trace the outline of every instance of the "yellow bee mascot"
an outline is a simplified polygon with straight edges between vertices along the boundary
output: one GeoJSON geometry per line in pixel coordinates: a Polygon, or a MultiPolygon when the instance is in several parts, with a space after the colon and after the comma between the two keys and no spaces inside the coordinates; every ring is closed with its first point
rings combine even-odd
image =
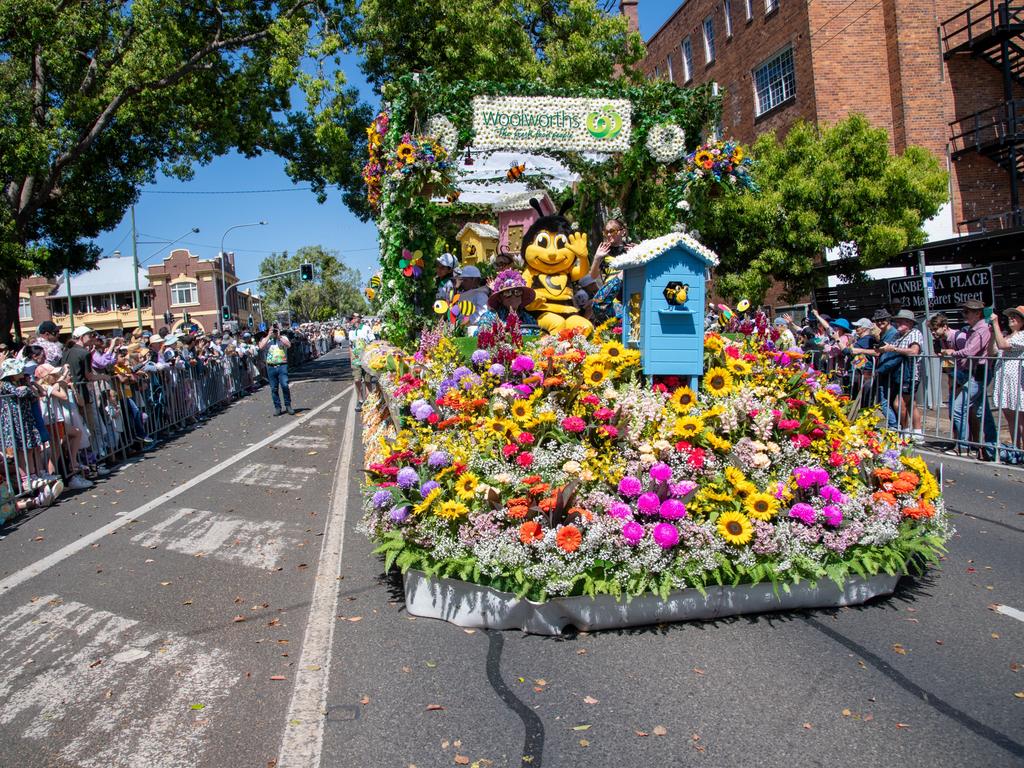
{"type": "Polygon", "coordinates": [[[537,199],[531,199],[530,204],[540,215],[523,237],[521,253],[526,266],[522,273],[527,283],[536,293],[536,298],[526,308],[536,316],[539,327],[549,333],[557,333],[563,329],[580,329],[588,337],[593,329],[591,322],[580,315],[573,301],[573,284],[589,272],[590,264],[588,255],[586,234],[573,231],[569,222],[564,215],[574,202],[570,199],[563,204],[557,214],[545,216],[537,199]]]}

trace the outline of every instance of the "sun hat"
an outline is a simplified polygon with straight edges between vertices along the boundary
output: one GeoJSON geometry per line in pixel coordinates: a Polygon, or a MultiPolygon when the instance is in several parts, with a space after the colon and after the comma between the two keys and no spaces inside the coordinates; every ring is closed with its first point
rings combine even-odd
{"type": "Polygon", "coordinates": [[[179,341],[178,335],[172,333],[167,335],[163,340],[165,345],[173,345],[179,341]]]}
{"type": "Polygon", "coordinates": [[[1007,316],[1015,315],[1022,321],[1024,321],[1024,305],[1020,305],[1016,307],[1011,307],[1003,310],[1003,314],[1007,316]]]}
{"type": "Polygon", "coordinates": [[[164,343],[164,339],[158,334],[154,334],[149,337],[149,345],[156,344],[160,344],[164,343]]]}
{"type": "Polygon", "coordinates": [[[838,318],[838,319],[831,321],[831,325],[849,331],[851,330],[851,326],[848,320],[844,318],[838,318]]]}
{"type": "Polygon", "coordinates": [[[582,277],[578,282],[578,287],[583,288],[596,283],[595,279],[592,275],[588,274],[582,277]]]}
{"type": "Polygon", "coordinates": [[[29,377],[34,377],[35,371],[37,370],[38,364],[33,360],[29,359],[24,361],[23,370],[23,374],[29,377]]]}
{"type": "Polygon", "coordinates": [[[873,313],[872,320],[875,322],[882,320],[891,320],[892,316],[890,312],[884,309],[878,309],[873,313]]]}
{"type": "Polygon", "coordinates": [[[470,265],[463,268],[460,276],[463,278],[475,278],[480,279],[482,276],[479,269],[476,266],[470,265]]]}
{"type": "Polygon", "coordinates": [[[774,325],[783,326],[788,326],[788,322],[785,318],[781,317],[776,317],[774,321],[774,325]]]}
{"type": "Polygon", "coordinates": [[[19,358],[7,358],[0,366],[0,379],[4,379],[14,377],[22,374],[24,370],[24,361],[19,358]]]}
{"type": "Polygon", "coordinates": [[[983,311],[986,306],[983,301],[972,299],[961,302],[958,306],[958,308],[966,310],[983,311]]]}
{"type": "Polygon", "coordinates": [[[92,334],[94,332],[88,327],[84,325],[75,328],[72,334],[72,338],[79,339],[88,334],[92,334]]]}
{"type": "Polygon", "coordinates": [[[64,366],[54,366],[48,363],[38,364],[35,370],[34,375],[36,379],[43,379],[52,374],[60,374],[64,371],[64,366]]]}
{"type": "Polygon", "coordinates": [[[444,251],[438,259],[438,264],[445,267],[452,269],[456,267],[458,263],[456,257],[452,254],[444,251]]]}
{"type": "Polygon", "coordinates": [[[873,322],[864,316],[853,323],[853,327],[860,328],[869,329],[873,327],[873,322]]]}
{"type": "Polygon", "coordinates": [[[525,279],[519,271],[512,269],[501,271],[490,284],[492,292],[487,301],[489,307],[496,310],[500,307],[501,294],[518,289],[522,291],[522,307],[534,302],[537,293],[531,288],[527,286],[525,279]]]}
{"type": "Polygon", "coordinates": [[[906,320],[912,323],[916,323],[916,318],[914,314],[911,310],[906,309],[902,309],[891,319],[896,320],[906,320]]]}

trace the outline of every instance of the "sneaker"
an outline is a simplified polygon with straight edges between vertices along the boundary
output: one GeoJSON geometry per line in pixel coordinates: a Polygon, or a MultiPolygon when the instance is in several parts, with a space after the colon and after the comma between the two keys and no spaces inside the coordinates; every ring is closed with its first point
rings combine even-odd
{"type": "Polygon", "coordinates": [[[83,490],[92,488],[94,484],[79,474],[75,474],[67,481],[65,488],[72,490],[83,490]]]}
{"type": "Polygon", "coordinates": [[[914,443],[919,445],[925,442],[925,438],[922,429],[916,429],[911,431],[911,439],[914,443]]]}
{"type": "Polygon", "coordinates": [[[111,471],[110,469],[102,465],[97,465],[94,470],[95,474],[100,477],[105,477],[110,475],[111,471]]]}
{"type": "Polygon", "coordinates": [[[276,417],[281,415],[283,411],[279,408],[275,408],[274,415],[276,417]]]}
{"type": "Polygon", "coordinates": [[[63,481],[58,478],[50,487],[54,500],[56,500],[62,493],[65,487],[63,481]]]}
{"type": "Polygon", "coordinates": [[[288,406],[287,409],[287,413],[290,415],[295,415],[295,413],[294,409],[290,406],[288,406]]]}
{"type": "Polygon", "coordinates": [[[360,412],[362,409],[362,402],[358,402],[355,406],[354,410],[356,411],[354,412],[360,412]]]}
{"type": "Polygon", "coordinates": [[[52,491],[49,487],[45,487],[39,494],[35,496],[33,500],[38,507],[48,507],[52,505],[54,501],[54,496],[52,491]]]}

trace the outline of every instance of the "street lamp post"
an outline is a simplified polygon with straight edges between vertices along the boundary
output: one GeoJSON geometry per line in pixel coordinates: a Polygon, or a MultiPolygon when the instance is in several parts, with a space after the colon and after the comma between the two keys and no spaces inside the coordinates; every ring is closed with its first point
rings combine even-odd
{"type": "Polygon", "coordinates": [[[220,297],[221,303],[218,314],[220,315],[219,326],[222,333],[225,329],[224,308],[226,304],[226,279],[225,264],[226,260],[225,245],[225,239],[228,233],[234,229],[257,226],[262,226],[268,223],[265,219],[256,222],[234,225],[228,228],[223,234],[221,239],[220,256],[220,269],[221,273],[220,288],[220,297]]]}

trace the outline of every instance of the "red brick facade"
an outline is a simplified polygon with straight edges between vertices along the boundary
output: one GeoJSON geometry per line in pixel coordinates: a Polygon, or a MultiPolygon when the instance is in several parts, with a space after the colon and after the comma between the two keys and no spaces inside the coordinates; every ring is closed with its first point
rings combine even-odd
{"type": "MultiPolygon", "coordinates": [[[[649,76],[667,77],[671,55],[672,79],[681,86],[712,81],[724,88],[723,135],[748,143],[764,130],[775,129],[782,134],[799,119],[830,125],[857,111],[866,115],[872,124],[889,131],[892,150],[903,151],[909,144],[925,147],[951,170],[952,211],[954,223],[1010,210],[1009,173],[981,155],[968,154],[951,165],[948,160],[949,123],[1004,101],[1002,74],[995,66],[966,54],[944,60],[939,25],[965,8],[964,0],[766,0],[750,0],[752,19],[747,19],[748,0],[687,0],[647,43],[648,54],[641,66],[649,76]],[[755,116],[754,69],[788,46],[792,46],[795,80],[795,96],[762,116],[755,116]],[[713,21],[716,55],[710,64],[705,55],[703,21],[710,16],[713,21]],[[693,52],[692,80],[684,83],[681,44],[689,35],[693,52]],[[726,8],[730,10],[732,36],[727,35],[726,8]]],[[[1024,97],[1024,89],[1017,88],[1014,97],[1024,97]]]]}

